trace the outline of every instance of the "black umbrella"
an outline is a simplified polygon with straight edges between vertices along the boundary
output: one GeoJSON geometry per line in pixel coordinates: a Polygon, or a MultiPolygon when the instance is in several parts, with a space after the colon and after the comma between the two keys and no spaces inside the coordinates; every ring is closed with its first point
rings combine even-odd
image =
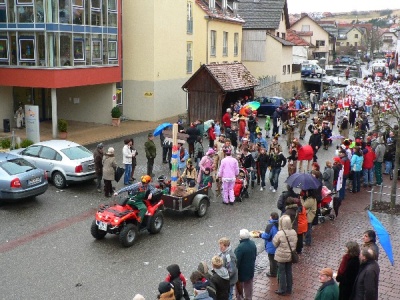
{"type": "Polygon", "coordinates": [[[308,173],[294,173],[290,177],[289,176],[285,182],[291,187],[294,188],[298,188],[303,190],[307,190],[318,189],[321,185],[320,181],[310,174],[308,173]]]}

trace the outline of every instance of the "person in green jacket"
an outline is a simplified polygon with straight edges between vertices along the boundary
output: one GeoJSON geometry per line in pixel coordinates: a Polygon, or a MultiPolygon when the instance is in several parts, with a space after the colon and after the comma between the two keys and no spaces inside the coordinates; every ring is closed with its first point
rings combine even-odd
{"type": "Polygon", "coordinates": [[[339,288],[336,282],[334,281],[333,276],[333,270],[330,268],[325,268],[320,271],[319,272],[319,280],[322,284],[320,288],[319,288],[315,297],[314,300],[339,300],[339,288]]]}
{"type": "Polygon", "coordinates": [[[149,133],[148,135],[148,139],[145,143],[145,150],[147,161],[147,174],[154,177],[153,170],[154,160],[156,156],[156,147],[153,140],[154,140],[154,137],[152,133],[149,133]]]}
{"type": "Polygon", "coordinates": [[[266,138],[269,138],[269,133],[271,126],[270,116],[268,115],[267,114],[264,128],[266,131],[266,138]]]}

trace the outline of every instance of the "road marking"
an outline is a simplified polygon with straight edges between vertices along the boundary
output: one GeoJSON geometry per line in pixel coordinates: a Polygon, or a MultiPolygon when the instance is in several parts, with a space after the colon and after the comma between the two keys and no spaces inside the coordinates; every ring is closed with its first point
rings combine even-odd
{"type": "Polygon", "coordinates": [[[0,253],[4,253],[12,250],[20,246],[46,235],[65,228],[69,226],[82,221],[86,219],[91,216],[94,216],[96,209],[90,209],[80,214],[60,221],[56,223],[40,229],[33,232],[27,235],[21,237],[2,244],[0,244],[0,253]]]}

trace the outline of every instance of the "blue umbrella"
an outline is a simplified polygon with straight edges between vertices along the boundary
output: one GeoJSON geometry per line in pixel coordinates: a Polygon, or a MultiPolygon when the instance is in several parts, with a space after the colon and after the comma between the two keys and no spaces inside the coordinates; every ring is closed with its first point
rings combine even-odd
{"type": "Polygon", "coordinates": [[[320,181],[310,174],[308,173],[295,173],[290,176],[290,178],[289,176],[285,182],[291,187],[294,188],[298,188],[304,190],[318,189],[321,185],[320,181]]]}
{"type": "Polygon", "coordinates": [[[379,241],[382,247],[386,253],[390,261],[392,266],[394,265],[394,259],[393,255],[391,242],[390,237],[390,235],[382,224],[375,216],[375,215],[368,211],[368,215],[370,220],[370,222],[376,233],[379,239],[379,241]]]}
{"type": "Polygon", "coordinates": [[[163,123],[161,124],[154,130],[153,135],[156,136],[160,135],[164,129],[171,127],[172,127],[172,124],[170,123],[163,123]]]}

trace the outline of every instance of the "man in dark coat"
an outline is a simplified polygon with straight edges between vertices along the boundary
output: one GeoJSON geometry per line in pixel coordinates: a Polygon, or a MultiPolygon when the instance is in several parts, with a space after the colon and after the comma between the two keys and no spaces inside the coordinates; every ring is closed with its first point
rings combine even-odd
{"type": "Polygon", "coordinates": [[[246,229],[240,229],[240,243],[234,251],[237,259],[238,277],[239,287],[237,284],[236,297],[237,300],[252,299],[255,262],[257,254],[257,248],[254,242],[250,238],[250,232],[246,229]]]}
{"type": "Polygon", "coordinates": [[[351,298],[353,300],[378,300],[378,288],[380,268],[376,260],[374,251],[370,248],[365,247],[361,250],[360,259],[361,263],[360,267],[359,272],[355,281],[351,298]]]}
{"type": "Polygon", "coordinates": [[[321,135],[318,130],[315,129],[313,133],[310,137],[309,141],[309,145],[312,146],[314,154],[313,159],[314,163],[315,162],[317,161],[317,157],[316,154],[320,148],[322,144],[321,137],[321,135]]]}
{"type": "Polygon", "coordinates": [[[191,123],[190,127],[187,129],[186,130],[186,134],[188,134],[187,140],[189,147],[189,153],[190,157],[193,157],[194,151],[194,144],[196,141],[198,136],[200,136],[200,132],[195,123],[191,123]]]}
{"type": "Polygon", "coordinates": [[[277,107],[272,116],[273,123],[273,127],[272,136],[274,136],[279,133],[279,127],[281,122],[280,117],[281,119],[280,109],[278,108],[277,107]]]}
{"type": "Polygon", "coordinates": [[[103,147],[104,149],[103,143],[99,143],[93,153],[95,169],[96,177],[96,184],[97,190],[100,194],[102,192],[101,189],[101,184],[103,173],[103,147]]]}

